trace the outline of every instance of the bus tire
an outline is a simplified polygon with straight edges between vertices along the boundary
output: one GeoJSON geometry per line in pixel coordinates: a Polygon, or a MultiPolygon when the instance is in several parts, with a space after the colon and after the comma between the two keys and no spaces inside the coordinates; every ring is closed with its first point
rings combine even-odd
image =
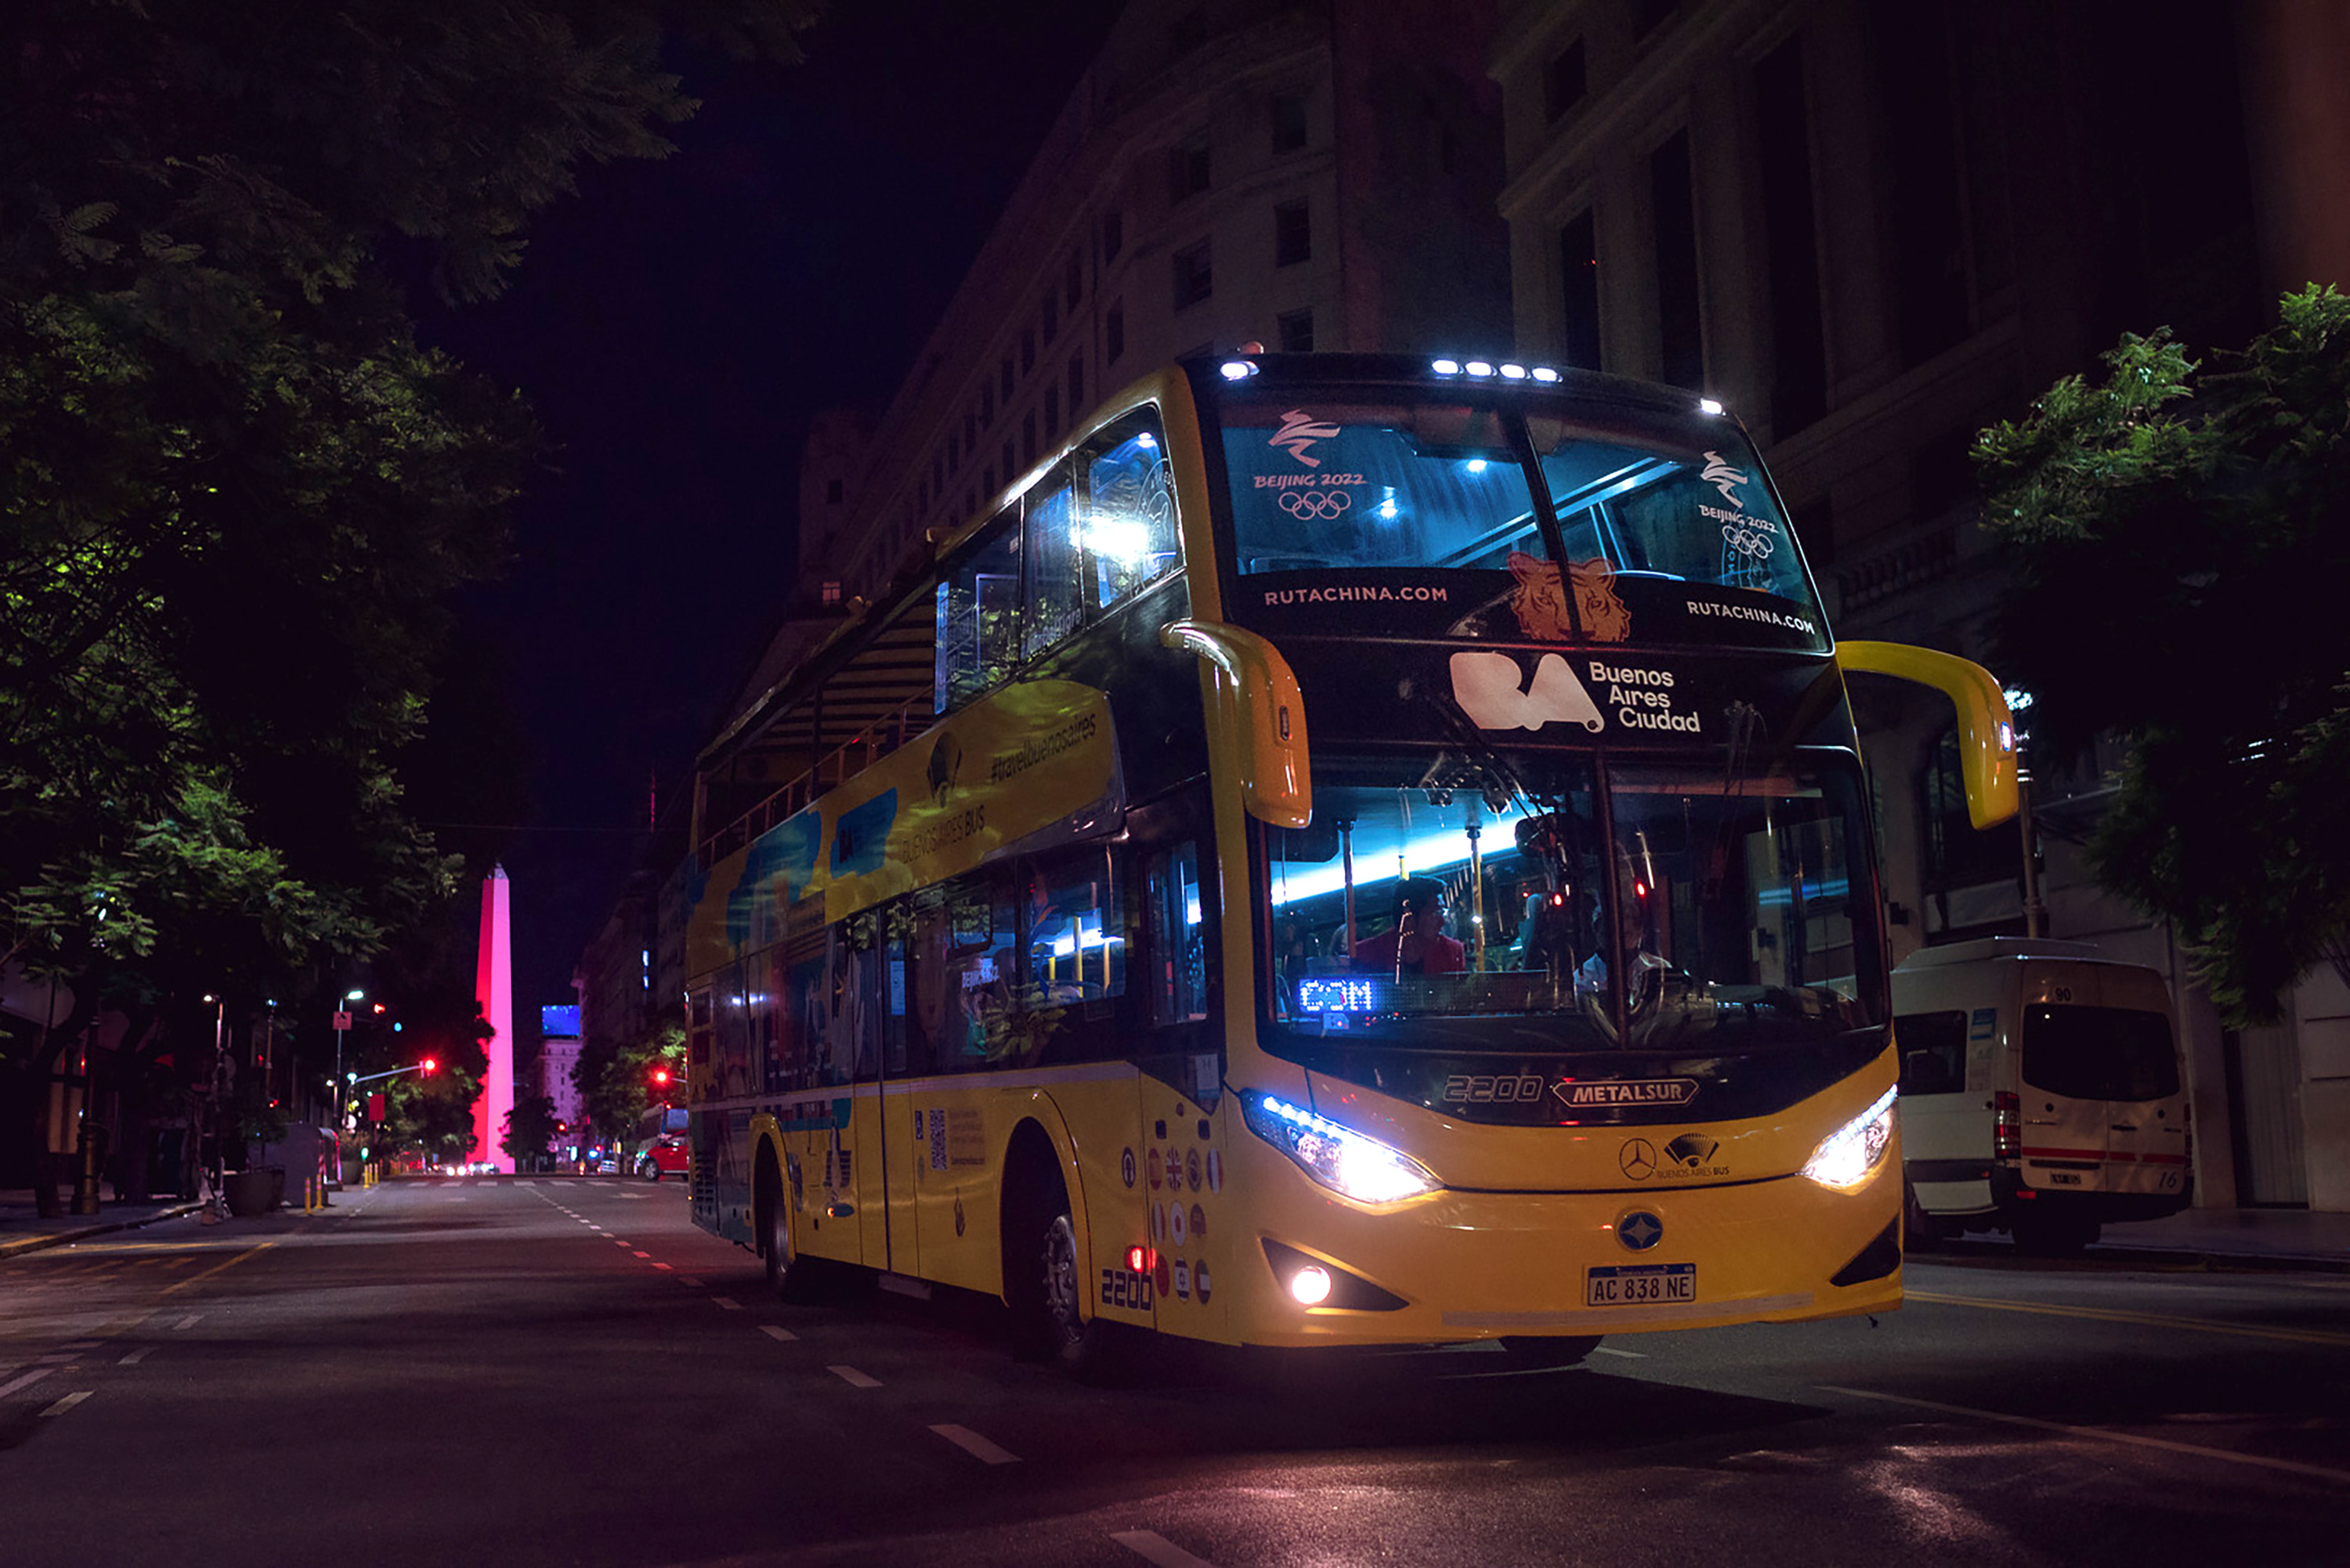
{"type": "Polygon", "coordinates": [[[754,1211],[759,1244],[768,1287],[779,1301],[796,1301],[805,1295],[809,1269],[807,1262],[799,1256],[794,1244],[789,1214],[785,1205],[781,1182],[773,1160],[761,1158],[755,1189],[754,1211]]]}
{"type": "Polygon", "coordinates": [[[1582,1364],[1601,1342],[1601,1335],[1576,1336],[1503,1336],[1499,1342],[1503,1351],[1521,1370],[1564,1369],[1582,1364]]]}
{"type": "Polygon", "coordinates": [[[1035,1238],[1034,1255],[1039,1274],[1038,1318],[1033,1337],[1045,1359],[1087,1383],[1113,1381],[1117,1327],[1085,1313],[1085,1281],[1072,1218],[1066,1199],[1055,1206],[1035,1238]]]}

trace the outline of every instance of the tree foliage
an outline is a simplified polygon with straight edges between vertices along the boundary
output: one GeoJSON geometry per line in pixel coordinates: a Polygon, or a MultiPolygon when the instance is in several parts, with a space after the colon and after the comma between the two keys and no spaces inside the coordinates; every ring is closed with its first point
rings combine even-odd
{"type": "Polygon", "coordinates": [[[1990,491],[1984,523],[2012,551],[2021,573],[2002,620],[2003,673],[2034,692],[2035,742],[2074,753],[2101,732],[2119,736],[2128,748],[2113,801],[2089,846],[2101,882],[2175,926],[2224,1015],[2238,1024],[2276,1017],[2282,992],[2320,961],[2350,974],[2350,618],[2342,607],[2342,585],[2350,579],[2350,299],[2315,286],[2282,299],[2279,323],[2242,349],[2192,360],[2167,331],[2126,337],[2105,358],[2106,378],[2059,380],[2023,420],[1982,432],[1976,455],[1990,491]]]}
{"type": "Polygon", "coordinates": [[[536,1163],[547,1158],[558,1128],[554,1101],[544,1095],[519,1096],[506,1116],[499,1147],[524,1169],[535,1168],[536,1163]]]}
{"type": "Polygon", "coordinates": [[[609,1051],[585,1050],[574,1069],[575,1080],[582,1094],[584,1112],[591,1127],[609,1137],[624,1136],[632,1131],[644,1114],[656,1103],[682,1103],[686,1092],[687,1055],[684,1027],[681,1022],[665,1022],[609,1051]],[[656,1073],[669,1074],[665,1094],[655,1083],[656,1073]]]}
{"type": "Polygon", "coordinates": [[[695,103],[659,57],[664,34],[682,29],[740,55],[790,59],[811,0],[328,0],[291,6],[237,0],[19,0],[0,14],[0,959],[72,980],[85,1017],[102,993],[181,983],[262,990],[321,951],[364,955],[448,894],[454,867],[404,810],[399,763],[430,714],[431,673],[454,589],[496,571],[507,548],[502,520],[539,447],[525,407],[413,340],[403,280],[422,272],[453,299],[491,296],[523,258],[527,219],[572,190],[581,162],[660,156],[695,103]]]}

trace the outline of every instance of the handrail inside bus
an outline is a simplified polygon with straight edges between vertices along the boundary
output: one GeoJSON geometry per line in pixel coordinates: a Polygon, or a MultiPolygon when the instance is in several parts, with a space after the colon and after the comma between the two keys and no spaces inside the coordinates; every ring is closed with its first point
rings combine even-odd
{"type": "Polygon", "coordinates": [[[1219,692],[1230,692],[1238,704],[1241,784],[1249,814],[1276,827],[1301,828],[1310,825],[1312,793],[1305,711],[1298,682],[1286,659],[1269,641],[1253,632],[1215,622],[1180,619],[1161,628],[1160,642],[1170,649],[1188,647],[1219,672],[1219,692]]]}
{"type": "Polygon", "coordinates": [[[1981,666],[1956,655],[1913,645],[1862,640],[1837,642],[1837,659],[1846,670],[1881,674],[1932,687],[1949,695],[1957,711],[1962,771],[1970,824],[1978,831],[2012,820],[2019,811],[2017,751],[2012,711],[1998,680],[1981,666]]]}

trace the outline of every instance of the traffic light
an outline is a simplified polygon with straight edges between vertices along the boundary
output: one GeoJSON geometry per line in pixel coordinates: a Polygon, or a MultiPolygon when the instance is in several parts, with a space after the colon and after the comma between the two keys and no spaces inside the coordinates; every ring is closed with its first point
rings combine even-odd
{"type": "Polygon", "coordinates": [[[666,1086],[671,1081],[671,1073],[665,1066],[654,1069],[651,1082],[657,1086],[666,1086]]]}
{"type": "Polygon", "coordinates": [[[429,1076],[434,1074],[438,1069],[438,1063],[436,1058],[427,1057],[421,1060],[421,1067],[422,1075],[429,1076]]]}

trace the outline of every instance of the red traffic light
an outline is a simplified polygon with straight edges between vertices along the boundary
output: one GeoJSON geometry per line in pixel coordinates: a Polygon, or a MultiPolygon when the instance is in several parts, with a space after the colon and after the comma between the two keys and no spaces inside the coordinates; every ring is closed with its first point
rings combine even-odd
{"type": "Polygon", "coordinates": [[[427,1057],[422,1060],[421,1065],[423,1075],[430,1075],[436,1072],[439,1064],[436,1058],[427,1057]]]}
{"type": "Polygon", "coordinates": [[[386,1005],[380,1002],[375,1002],[372,1007],[373,1013],[380,1015],[386,1012],[386,1005]]]}
{"type": "Polygon", "coordinates": [[[667,1085],[671,1080],[671,1073],[665,1068],[657,1068],[652,1074],[652,1082],[658,1085],[667,1085]]]}

